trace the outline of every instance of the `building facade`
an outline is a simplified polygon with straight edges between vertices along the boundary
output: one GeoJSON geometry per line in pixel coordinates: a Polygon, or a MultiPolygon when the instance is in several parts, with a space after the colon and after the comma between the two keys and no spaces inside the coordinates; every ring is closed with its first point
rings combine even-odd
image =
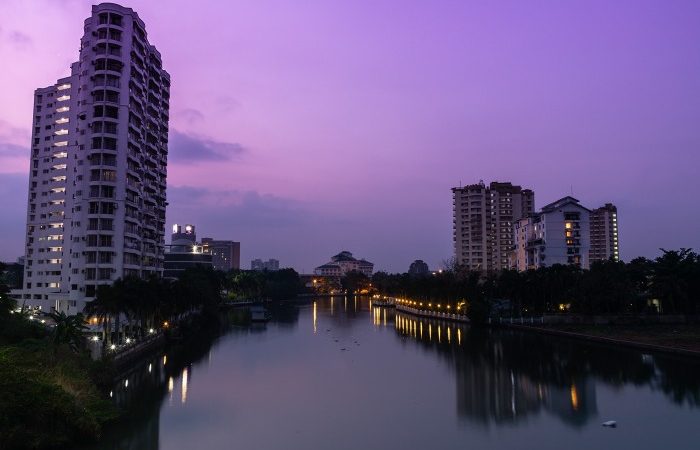
{"type": "Polygon", "coordinates": [[[520,219],[534,213],[534,191],[506,182],[492,182],[488,187],[481,181],[480,183],[452,189],[453,197],[453,234],[455,261],[471,270],[486,271],[497,271],[509,267],[509,255],[513,246],[513,225],[520,219]]]}
{"type": "Polygon", "coordinates": [[[327,276],[342,276],[351,271],[358,271],[369,277],[372,277],[374,264],[364,259],[359,260],[353,257],[352,253],[347,251],[343,251],[338,254],[333,256],[329,262],[315,268],[313,274],[327,276]]]}
{"type": "Polygon", "coordinates": [[[255,259],[251,261],[251,270],[264,271],[275,271],[279,270],[279,261],[275,259],[270,259],[266,261],[259,259],[255,259]]]}
{"type": "Polygon", "coordinates": [[[134,10],[109,3],[93,6],[91,16],[85,20],[78,61],[72,64],[70,77],[59,79],[54,85],[35,90],[27,218],[24,285],[19,299],[24,305],[75,313],[81,311],[86,301],[94,297],[97,286],[111,283],[119,277],[161,275],[163,271],[169,115],[170,75],[163,69],[160,53],[148,42],[145,25],[134,10]]]}
{"type": "Polygon", "coordinates": [[[177,279],[185,270],[199,266],[207,268],[213,267],[213,258],[211,253],[208,248],[196,241],[196,226],[189,224],[185,225],[173,224],[170,246],[166,246],[166,251],[164,255],[164,270],[163,277],[171,279],[177,279]]]}
{"type": "Polygon", "coordinates": [[[240,269],[240,242],[225,240],[216,240],[208,237],[206,238],[202,238],[202,244],[212,255],[212,261],[214,269],[226,272],[234,270],[240,269]]]}
{"type": "Polygon", "coordinates": [[[422,275],[426,275],[430,274],[429,266],[422,260],[415,260],[410,266],[408,272],[411,275],[419,276],[422,275]]]}
{"type": "Polygon", "coordinates": [[[542,208],[541,212],[519,220],[514,226],[513,237],[515,244],[511,253],[510,262],[511,268],[521,271],[551,266],[555,264],[574,265],[583,269],[589,269],[590,227],[590,210],[582,206],[577,199],[567,196],[542,208]]]}
{"type": "Polygon", "coordinates": [[[607,203],[603,206],[595,209],[591,211],[590,226],[590,248],[589,259],[591,264],[596,261],[604,261],[608,260],[619,261],[619,247],[617,207],[611,203],[607,203]]]}

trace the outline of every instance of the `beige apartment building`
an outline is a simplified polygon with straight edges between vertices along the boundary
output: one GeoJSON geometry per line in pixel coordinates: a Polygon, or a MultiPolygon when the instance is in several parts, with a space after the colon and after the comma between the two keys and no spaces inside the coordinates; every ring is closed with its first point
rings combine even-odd
{"type": "Polygon", "coordinates": [[[491,182],[487,187],[482,180],[481,183],[452,188],[453,198],[453,237],[455,253],[455,261],[471,270],[486,271],[496,271],[509,268],[509,256],[514,246],[513,227],[517,221],[532,214],[534,210],[534,191],[506,182],[491,182]]]}
{"type": "Polygon", "coordinates": [[[611,203],[607,203],[599,208],[592,210],[590,216],[590,247],[589,260],[590,262],[610,260],[619,261],[618,221],[617,220],[617,207],[611,203]]]}

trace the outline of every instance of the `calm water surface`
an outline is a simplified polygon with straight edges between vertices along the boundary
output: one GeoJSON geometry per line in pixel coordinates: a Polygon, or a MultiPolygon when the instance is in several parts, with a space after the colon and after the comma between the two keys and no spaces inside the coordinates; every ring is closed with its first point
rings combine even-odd
{"type": "Polygon", "coordinates": [[[107,431],[98,449],[478,449],[700,449],[700,366],[697,362],[521,332],[501,330],[474,330],[467,326],[415,318],[391,310],[370,308],[369,299],[339,297],[275,310],[273,321],[260,327],[235,327],[213,342],[205,342],[184,351],[165,353],[144,363],[117,384],[112,393],[114,400],[128,410],[128,420],[107,431]],[[619,427],[612,429],[600,426],[606,420],[616,420],[619,427]]]}

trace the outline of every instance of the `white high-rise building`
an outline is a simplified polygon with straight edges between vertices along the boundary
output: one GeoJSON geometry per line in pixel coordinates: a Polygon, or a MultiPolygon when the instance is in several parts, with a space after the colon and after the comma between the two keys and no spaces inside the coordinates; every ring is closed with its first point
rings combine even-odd
{"type": "Polygon", "coordinates": [[[75,313],[81,311],[86,301],[94,297],[97,286],[127,276],[162,275],[166,197],[170,76],[162,67],[160,52],[148,42],[145,25],[134,10],[111,3],[103,3],[92,8],[92,15],[85,20],[78,61],[71,65],[71,76],[58,80],[55,85],[35,90],[27,221],[24,286],[19,297],[20,304],[75,313]]]}
{"type": "Polygon", "coordinates": [[[513,238],[515,242],[514,249],[511,254],[511,267],[519,271],[551,266],[556,264],[569,265],[574,265],[583,269],[589,269],[590,229],[590,210],[582,206],[577,199],[567,196],[543,207],[541,212],[519,220],[515,225],[513,232],[513,238]]]}

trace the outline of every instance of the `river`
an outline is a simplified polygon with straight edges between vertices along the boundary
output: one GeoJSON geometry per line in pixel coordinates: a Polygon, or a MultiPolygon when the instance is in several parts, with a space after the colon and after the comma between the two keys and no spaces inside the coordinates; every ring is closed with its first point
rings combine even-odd
{"type": "Polygon", "coordinates": [[[144,362],[117,383],[109,395],[127,411],[125,420],[107,430],[95,449],[452,449],[700,449],[700,365],[698,361],[518,331],[499,329],[474,329],[466,325],[421,319],[383,308],[372,308],[366,298],[339,297],[273,309],[273,320],[263,325],[235,326],[214,341],[198,342],[178,351],[168,350],[144,362]],[[607,420],[616,420],[616,429],[600,426],[607,420]]]}

